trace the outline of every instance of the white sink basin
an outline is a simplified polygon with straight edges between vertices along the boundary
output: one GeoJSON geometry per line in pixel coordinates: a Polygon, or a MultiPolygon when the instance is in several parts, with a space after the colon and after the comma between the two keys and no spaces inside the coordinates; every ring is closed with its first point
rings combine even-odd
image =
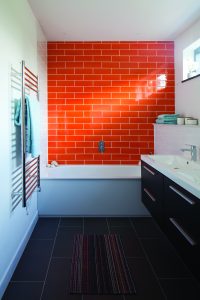
{"type": "Polygon", "coordinates": [[[195,196],[200,199],[200,161],[194,162],[185,158],[184,156],[172,155],[142,155],[141,157],[142,161],[146,162],[146,163],[154,168],[170,179],[195,196]]]}
{"type": "Polygon", "coordinates": [[[151,155],[150,158],[151,159],[155,162],[171,167],[169,168],[178,169],[187,169],[185,170],[191,169],[195,169],[200,170],[200,166],[198,163],[188,160],[185,158],[181,156],[169,155],[151,155]]]}
{"type": "Polygon", "coordinates": [[[178,174],[183,177],[195,183],[200,184],[200,170],[195,170],[197,169],[193,170],[192,169],[182,170],[181,169],[177,171],[178,174]]]}
{"type": "Polygon", "coordinates": [[[169,155],[152,155],[148,157],[156,163],[157,163],[166,167],[166,168],[171,170],[187,180],[191,181],[195,183],[200,184],[200,164],[196,162],[191,161],[181,156],[169,155]]]}

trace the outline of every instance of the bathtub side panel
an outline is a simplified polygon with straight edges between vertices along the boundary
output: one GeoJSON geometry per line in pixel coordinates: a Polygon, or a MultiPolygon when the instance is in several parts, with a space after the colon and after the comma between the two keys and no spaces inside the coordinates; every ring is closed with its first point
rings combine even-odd
{"type": "Polygon", "coordinates": [[[141,202],[141,179],[126,179],[128,180],[121,179],[97,180],[91,179],[72,180],[64,179],[52,180],[41,180],[41,186],[42,190],[38,198],[38,207],[39,215],[58,216],[56,215],[65,216],[123,216],[136,215],[134,216],[148,215],[148,213],[141,202]]]}

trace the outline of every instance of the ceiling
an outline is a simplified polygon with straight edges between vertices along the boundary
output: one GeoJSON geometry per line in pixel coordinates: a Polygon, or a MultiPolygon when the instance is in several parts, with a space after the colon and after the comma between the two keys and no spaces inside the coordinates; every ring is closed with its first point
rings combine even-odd
{"type": "Polygon", "coordinates": [[[48,40],[67,41],[112,41],[151,40],[172,40],[200,17],[200,0],[109,0],[28,0],[36,17],[44,31],[48,40]]]}

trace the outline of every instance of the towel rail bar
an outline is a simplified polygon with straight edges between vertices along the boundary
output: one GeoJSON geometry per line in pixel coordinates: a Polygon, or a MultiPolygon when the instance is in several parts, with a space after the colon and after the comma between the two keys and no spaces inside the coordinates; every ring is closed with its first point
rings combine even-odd
{"type": "Polygon", "coordinates": [[[37,186],[37,184],[35,184],[31,190],[27,192],[26,196],[26,200],[30,199],[29,198],[35,190],[37,186]]]}
{"type": "Polygon", "coordinates": [[[26,176],[26,184],[28,184],[28,183],[31,179],[32,178],[36,178],[34,177],[38,176],[38,170],[36,169],[37,170],[33,173],[31,173],[31,175],[26,176]]]}
{"type": "Polygon", "coordinates": [[[37,186],[37,177],[35,178],[34,179],[30,185],[26,188],[26,197],[27,195],[29,192],[29,191],[33,189],[34,186],[34,190],[37,186]]]}
{"type": "Polygon", "coordinates": [[[38,167],[36,166],[38,165],[35,164],[31,165],[28,169],[27,167],[26,172],[27,176],[29,173],[29,171],[30,173],[32,169],[38,167]]]}
{"type": "Polygon", "coordinates": [[[29,79],[33,81],[37,84],[38,84],[38,81],[27,73],[25,71],[25,74],[29,79]]]}
{"type": "Polygon", "coordinates": [[[21,172],[17,174],[12,177],[12,186],[15,182],[15,178],[17,183],[19,181],[19,177],[21,177],[21,172]]]}
{"type": "Polygon", "coordinates": [[[34,161],[38,159],[38,157],[34,157],[34,158],[26,162],[26,167],[30,164],[34,162],[34,161]]]}
{"type": "Polygon", "coordinates": [[[37,90],[37,84],[36,84],[32,82],[28,79],[26,79],[27,84],[29,84],[37,90]]]}
{"type": "Polygon", "coordinates": [[[26,161],[26,138],[25,109],[26,111],[25,104],[26,106],[25,99],[25,94],[26,88],[28,88],[34,91],[37,95],[38,97],[38,77],[25,66],[25,61],[22,61],[21,84],[21,91],[22,95],[21,100],[21,114],[22,118],[21,123],[21,141],[22,171],[22,188],[21,192],[22,200],[22,206],[26,208],[26,203],[28,199],[36,188],[36,187],[40,188],[39,183],[40,185],[40,180],[38,179],[39,173],[39,166],[40,156],[34,158],[27,162],[26,161]]]}
{"type": "Polygon", "coordinates": [[[26,83],[25,82],[25,86],[37,93],[37,90],[32,87],[26,83]]]}
{"type": "Polygon", "coordinates": [[[35,180],[36,178],[38,181],[38,176],[35,176],[31,177],[31,179],[27,182],[26,183],[26,192],[35,180]]]}
{"type": "Polygon", "coordinates": [[[25,70],[27,71],[34,77],[38,80],[38,78],[35,74],[30,71],[30,69],[25,66],[25,70]]]}
{"type": "MultiPolygon", "coordinates": [[[[11,211],[15,211],[14,210],[21,201],[22,203],[22,207],[26,207],[27,201],[31,195],[36,189],[36,187],[39,192],[40,188],[40,156],[35,157],[27,161],[26,160],[27,156],[26,149],[26,125],[25,121],[26,107],[26,100],[25,98],[27,94],[30,94],[30,90],[36,93],[38,99],[39,101],[38,78],[30,69],[26,67],[24,59],[21,63],[21,72],[16,71],[12,66],[11,69],[11,86],[15,85],[21,93],[21,165],[15,169],[12,173],[12,191],[11,196],[12,200],[11,204],[12,206],[11,211]]],[[[15,106],[13,105],[12,110],[13,108],[12,115],[14,112],[15,106]]],[[[14,136],[14,137],[16,141],[16,136],[14,136]]],[[[12,150],[16,152],[16,149],[12,150]]],[[[14,121],[14,118],[11,120],[14,121]]]]}

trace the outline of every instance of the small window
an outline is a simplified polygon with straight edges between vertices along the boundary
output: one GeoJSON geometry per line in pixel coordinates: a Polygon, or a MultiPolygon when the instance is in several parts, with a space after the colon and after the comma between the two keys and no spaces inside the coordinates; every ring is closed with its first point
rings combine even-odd
{"type": "Polygon", "coordinates": [[[183,81],[190,79],[199,75],[200,75],[200,39],[197,40],[189,46],[183,50],[183,81]]]}

